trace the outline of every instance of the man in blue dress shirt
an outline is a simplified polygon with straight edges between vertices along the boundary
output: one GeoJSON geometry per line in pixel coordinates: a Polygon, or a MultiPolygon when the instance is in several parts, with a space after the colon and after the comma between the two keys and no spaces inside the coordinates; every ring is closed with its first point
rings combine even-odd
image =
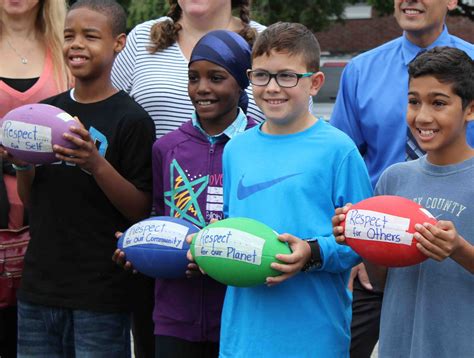
{"type": "MultiPolygon", "coordinates": [[[[404,32],[402,36],[356,57],[347,65],[343,73],[334,110],[331,117],[331,124],[347,133],[355,142],[363,156],[374,187],[380,175],[389,165],[406,160],[407,128],[405,120],[408,97],[408,65],[420,52],[438,46],[449,46],[459,48],[474,58],[474,46],[466,41],[449,34],[445,24],[445,19],[447,12],[457,7],[458,0],[394,0],[395,18],[404,32]]],[[[369,357],[377,340],[384,281],[384,271],[375,269],[369,270],[370,282],[360,283],[366,268],[359,266],[353,270],[354,277],[357,273],[361,279],[355,279],[354,287],[351,358],[369,357]]],[[[474,123],[471,122],[467,132],[469,145],[474,146],[474,123]]]]}

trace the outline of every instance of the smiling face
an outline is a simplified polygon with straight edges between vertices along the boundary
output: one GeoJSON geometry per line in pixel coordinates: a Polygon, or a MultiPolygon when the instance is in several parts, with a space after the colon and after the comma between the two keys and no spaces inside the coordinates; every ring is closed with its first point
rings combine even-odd
{"type": "MultiPolygon", "coordinates": [[[[310,126],[315,120],[309,111],[309,97],[315,95],[324,82],[324,76],[320,71],[309,77],[300,78],[297,85],[291,88],[284,88],[279,86],[273,77],[266,86],[252,86],[254,98],[257,104],[265,115],[266,120],[265,124],[262,128],[265,132],[277,134],[286,134],[295,133],[303,130],[310,126]]],[[[305,73],[309,71],[301,55],[290,55],[286,53],[275,52],[273,49],[269,55],[265,54],[254,58],[252,64],[252,70],[263,70],[272,73],[284,72],[305,73]]]]}
{"type": "Polygon", "coordinates": [[[433,164],[442,165],[453,164],[468,159],[472,154],[472,150],[467,143],[466,136],[467,121],[472,120],[474,115],[474,101],[463,110],[461,97],[454,93],[451,84],[439,82],[435,77],[428,75],[410,79],[408,98],[407,123],[413,135],[422,149],[427,152],[428,160],[433,164]]]}
{"type": "Polygon", "coordinates": [[[433,43],[443,30],[444,21],[447,11],[455,9],[457,5],[457,0],[394,0],[394,15],[399,25],[406,33],[409,40],[417,45],[421,47],[426,47],[433,43]]]}
{"type": "Polygon", "coordinates": [[[203,128],[208,134],[213,135],[218,134],[225,130],[235,119],[238,113],[238,105],[241,89],[233,76],[222,67],[208,61],[202,60],[191,62],[188,73],[188,94],[196,110],[201,124],[203,128]]]}
{"type": "Polygon", "coordinates": [[[116,54],[122,50],[125,44],[125,35],[121,34],[114,37],[112,33],[111,23],[104,14],[89,9],[85,7],[81,7],[71,10],[68,14],[65,21],[63,53],[66,63],[72,73],[78,81],[89,81],[93,80],[104,81],[110,81],[110,73],[116,54]]]}

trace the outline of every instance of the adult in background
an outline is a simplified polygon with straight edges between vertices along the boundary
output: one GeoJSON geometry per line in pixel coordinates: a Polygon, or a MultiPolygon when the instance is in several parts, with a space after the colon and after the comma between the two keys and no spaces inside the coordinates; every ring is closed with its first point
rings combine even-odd
{"type": "Polygon", "coordinates": [[[24,0],[20,1],[6,0],[0,0],[0,118],[12,109],[25,104],[34,103],[65,90],[67,86],[67,78],[65,66],[62,55],[63,29],[67,3],[63,0],[24,0]]]}
{"type": "MultiPolygon", "coordinates": [[[[143,23],[134,28],[128,36],[126,48],[119,56],[114,65],[112,76],[115,86],[128,92],[151,116],[155,122],[157,138],[177,128],[189,119],[194,109],[187,93],[188,71],[188,63],[191,52],[198,40],[209,31],[220,29],[236,31],[252,45],[256,37],[257,33],[263,30],[264,26],[250,20],[250,0],[211,0],[198,2],[187,0],[169,0],[170,9],[167,17],[163,17],[143,23]],[[235,17],[232,13],[232,9],[238,9],[240,17],[235,17]]],[[[248,89],[249,101],[248,115],[256,119],[263,119],[261,112],[254,103],[252,93],[248,89]]]]}
{"type": "MultiPolygon", "coordinates": [[[[265,27],[250,20],[250,0],[211,0],[198,2],[187,0],[169,0],[170,8],[167,16],[145,22],[136,26],[128,35],[126,47],[120,54],[115,62],[112,73],[112,79],[115,86],[125,91],[149,113],[155,123],[157,138],[176,129],[191,118],[194,108],[188,96],[188,64],[192,49],[201,37],[213,30],[223,29],[237,32],[252,45],[258,33],[265,27]],[[232,13],[234,9],[239,11],[239,17],[235,17],[232,13]]],[[[136,291],[137,300],[132,322],[135,344],[135,353],[137,357],[148,357],[154,354],[154,341],[152,312],[154,301],[154,280],[142,277],[146,290],[136,291]]],[[[247,89],[249,100],[247,114],[254,119],[262,121],[264,117],[254,102],[251,90],[247,89]]]]}
{"type": "MultiPolygon", "coordinates": [[[[7,112],[19,106],[31,103],[35,103],[65,90],[67,86],[67,74],[63,60],[62,50],[63,29],[67,3],[63,0],[24,0],[20,1],[0,0],[0,119],[4,116],[7,112]]],[[[19,229],[27,223],[23,205],[17,193],[15,172],[10,163],[3,161],[0,170],[3,174],[0,178],[0,210],[1,229],[19,229]]],[[[16,335],[17,327],[16,306],[10,307],[4,307],[0,301],[0,350],[0,357],[16,357],[16,335]]]]}
{"type": "MultiPolygon", "coordinates": [[[[404,32],[402,36],[354,58],[346,67],[343,73],[335,107],[331,117],[331,123],[348,134],[355,142],[363,156],[374,186],[383,170],[395,163],[417,158],[422,153],[414,141],[407,137],[406,112],[408,100],[408,65],[419,53],[437,46],[448,46],[461,49],[474,58],[474,45],[450,34],[444,22],[447,12],[457,7],[458,0],[394,0],[394,12],[396,20],[404,32]]],[[[362,264],[353,269],[353,276],[360,275],[354,280],[351,358],[369,357],[378,338],[381,307],[386,270],[368,265],[369,278],[362,264]]],[[[474,143],[474,127],[471,123],[467,134],[469,143],[472,147],[474,143]]]]}

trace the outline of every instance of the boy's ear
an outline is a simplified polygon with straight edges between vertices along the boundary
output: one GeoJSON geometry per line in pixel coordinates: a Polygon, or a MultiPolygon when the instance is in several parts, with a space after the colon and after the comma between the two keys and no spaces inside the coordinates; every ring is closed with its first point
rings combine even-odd
{"type": "Polygon", "coordinates": [[[323,85],[325,81],[325,77],[323,72],[320,71],[315,73],[311,76],[311,85],[310,94],[311,96],[315,96],[323,85]]]}
{"type": "Polygon", "coordinates": [[[466,108],[466,114],[465,118],[467,122],[474,121],[474,100],[470,102],[466,108]]]}
{"type": "Polygon", "coordinates": [[[120,53],[124,48],[126,43],[126,34],[124,33],[122,33],[116,36],[114,50],[116,54],[120,53]]]}

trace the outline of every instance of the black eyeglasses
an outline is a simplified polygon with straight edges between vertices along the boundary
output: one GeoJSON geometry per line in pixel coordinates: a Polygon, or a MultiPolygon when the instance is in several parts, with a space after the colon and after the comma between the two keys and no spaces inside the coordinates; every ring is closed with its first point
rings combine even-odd
{"type": "Polygon", "coordinates": [[[289,72],[287,71],[275,73],[271,73],[267,71],[263,70],[248,70],[247,73],[249,79],[252,85],[259,86],[267,86],[273,77],[280,87],[286,88],[290,88],[295,87],[298,83],[300,78],[309,77],[316,72],[299,73],[289,72]]]}

